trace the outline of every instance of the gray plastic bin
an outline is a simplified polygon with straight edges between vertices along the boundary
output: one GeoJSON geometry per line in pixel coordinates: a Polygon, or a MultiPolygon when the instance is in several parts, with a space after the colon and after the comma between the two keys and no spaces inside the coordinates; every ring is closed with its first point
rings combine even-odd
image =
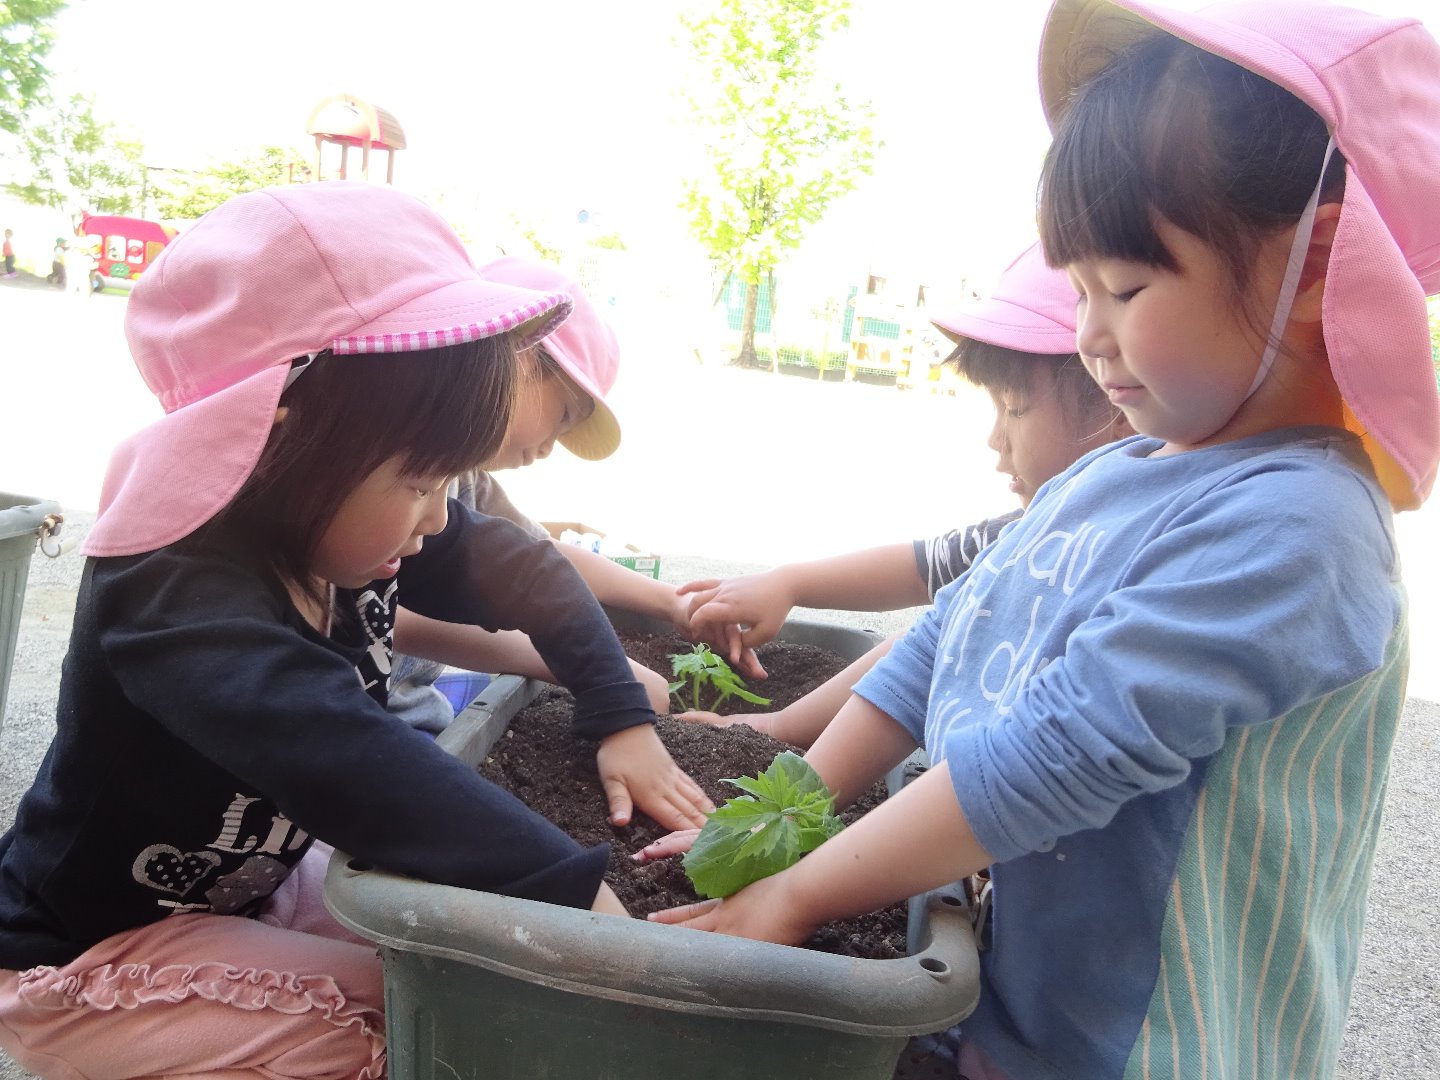
{"type": "Polygon", "coordinates": [[[47,517],[60,514],[60,504],[16,494],[0,492],[0,723],[3,723],[8,688],[18,636],[20,619],[29,571],[30,561],[45,527],[47,517]]]}
{"type": "MultiPolygon", "coordinates": [[[[896,960],[861,960],[414,881],[366,867],[337,852],[328,872],[325,901],[341,922],[379,946],[384,970],[390,1080],[570,1078],[609,1080],[683,1076],[688,1080],[889,1080],[909,1036],[945,1029],[971,1013],[978,999],[978,959],[968,911],[960,894],[948,889],[911,901],[911,956],[896,960]]],[[[439,739],[446,750],[468,761],[480,762],[516,713],[539,692],[536,683],[506,675],[494,681],[439,739]]],[[[858,658],[879,640],[878,634],[792,620],[779,636],[858,658]]],[[[616,622],[658,631],[669,627],[616,614],[616,622]]]]}

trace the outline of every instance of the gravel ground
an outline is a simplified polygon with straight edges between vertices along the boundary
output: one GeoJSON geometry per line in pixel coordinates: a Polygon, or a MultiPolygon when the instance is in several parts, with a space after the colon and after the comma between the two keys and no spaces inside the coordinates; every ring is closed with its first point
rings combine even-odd
{"type": "MultiPolygon", "coordinates": [[[[1363,962],[1357,979],[1339,1074],[1369,1080],[1431,1080],[1440,1074],[1440,1009],[1440,871],[1433,842],[1440,806],[1433,778],[1440,774],[1440,704],[1413,698],[1408,703],[1395,754],[1386,815],[1370,901],[1363,962]]],[[[51,736],[56,691],[82,560],[72,553],[54,561],[37,555],[32,564],[6,712],[0,734],[0,826],[8,826],[51,736]]],[[[675,582],[754,571],[761,566],[686,555],[666,555],[661,565],[666,579],[675,582]]],[[[878,614],[797,610],[796,616],[820,618],[890,632],[905,627],[915,611],[878,614]]],[[[0,1080],[21,1080],[29,1075],[0,1054],[0,1080]]],[[[92,519],[92,515],[69,513],[66,529],[79,533],[92,519]]]]}

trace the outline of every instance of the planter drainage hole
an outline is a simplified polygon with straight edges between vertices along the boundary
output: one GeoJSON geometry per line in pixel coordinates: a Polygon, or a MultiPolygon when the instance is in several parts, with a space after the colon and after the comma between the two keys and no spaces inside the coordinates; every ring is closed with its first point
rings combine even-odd
{"type": "Polygon", "coordinates": [[[938,977],[948,976],[950,971],[949,965],[941,960],[929,957],[920,959],[920,966],[925,970],[938,977]]]}
{"type": "Polygon", "coordinates": [[[352,859],[347,862],[347,869],[357,873],[368,872],[374,869],[373,865],[357,859],[352,859]]]}

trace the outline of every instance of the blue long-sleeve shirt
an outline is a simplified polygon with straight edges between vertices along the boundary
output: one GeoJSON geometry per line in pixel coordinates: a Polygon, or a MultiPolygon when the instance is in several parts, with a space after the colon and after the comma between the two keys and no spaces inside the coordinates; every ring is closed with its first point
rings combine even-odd
{"type": "MultiPolygon", "coordinates": [[[[981,1006],[963,1029],[1015,1077],[1119,1077],[1153,1025],[1169,946],[1227,970],[1249,923],[1304,921],[1316,905],[1364,905],[1354,872],[1307,867],[1308,890],[1278,891],[1270,876],[1294,839],[1279,832],[1264,838],[1266,859],[1228,867],[1217,891],[1258,874],[1262,901],[1228,906],[1206,893],[1205,919],[1232,926],[1205,945],[1173,939],[1179,903],[1240,840],[1235,822],[1299,817],[1331,843],[1366,849],[1365,817],[1377,809],[1385,762],[1359,708],[1340,709],[1351,696],[1385,699],[1378,746],[1387,750],[1399,708],[1404,669],[1403,604],[1388,506],[1353,436],[1314,428],[1288,430],[1170,456],[1149,457],[1159,443],[1139,437],[1092,454],[1046,485],[1030,508],[855,689],[913,734],[949,772],[961,807],[980,842],[995,856],[993,947],[985,956],[981,1006]],[[1324,802],[1350,814],[1339,827],[1321,824],[1289,771],[1313,760],[1287,753],[1318,726],[1332,732],[1325,752],[1358,755],[1357,740],[1369,740],[1373,768],[1362,785],[1337,765],[1320,779],[1324,802]],[[1210,820],[1200,812],[1206,796],[1230,816],[1210,820]],[[1257,749],[1278,740],[1288,748],[1278,755],[1257,749]]],[[[1199,991],[1173,1042],[1194,1053],[1229,1006],[1201,1000],[1199,991]]],[[[1322,927],[1305,926],[1276,947],[1311,964],[1339,948],[1322,927]]],[[[1342,1012],[1353,963],[1344,960],[1328,980],[1316,1024],[1342,1012]]]]}

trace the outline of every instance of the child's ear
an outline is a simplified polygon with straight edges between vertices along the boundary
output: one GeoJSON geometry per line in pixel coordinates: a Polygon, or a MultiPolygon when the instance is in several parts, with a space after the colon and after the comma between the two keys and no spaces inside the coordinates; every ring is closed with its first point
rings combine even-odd
{"type": "Polygon", "coordinates": [[[1290,314],[1291,321],[1305,323],[1320,322],[1324,289],[1329,260],[1337,229],[1341,206],[1339,202],[1327,202],[1319,205],[1316,210],[1311,237],[1303,265],[1297,292],[1290,314]]]}

